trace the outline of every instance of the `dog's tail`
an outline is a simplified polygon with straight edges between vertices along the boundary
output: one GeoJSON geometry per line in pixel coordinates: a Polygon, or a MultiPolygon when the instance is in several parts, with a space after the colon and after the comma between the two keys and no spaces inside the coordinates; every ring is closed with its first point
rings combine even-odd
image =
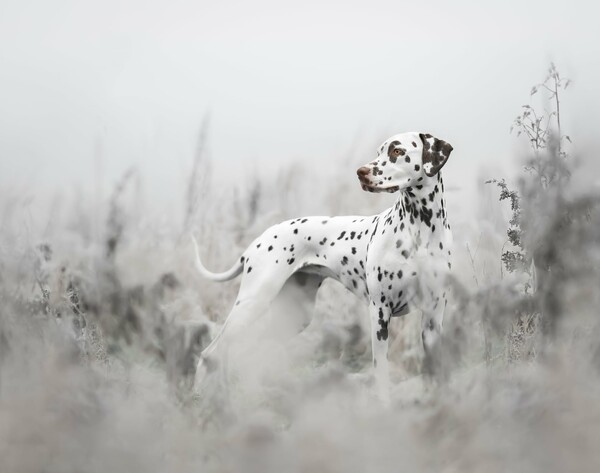
{"type": "Polygon", "coordinates": [[[199,273],[204,277],[211,280],[221,282],[230,280],[236,277],[242,272],[243,268],[243,263],[239,260],[228,270],[224,272],[220,273],[214,273],[205,268],[201,261],[197,242],[193,235],[191,237],[195,250],[196,259],[195,260],[196,267],[199,273]]]}

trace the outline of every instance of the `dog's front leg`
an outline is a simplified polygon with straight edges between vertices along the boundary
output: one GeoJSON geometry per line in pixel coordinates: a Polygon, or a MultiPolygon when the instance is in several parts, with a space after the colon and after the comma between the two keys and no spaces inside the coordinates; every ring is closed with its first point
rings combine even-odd
{"type": "Polygon", "coordinates": [[[388,353],[388,327],[391,314],[387,308],[374,305],[370,305],[371,334],[373,365],[377,393],[381,400],[385,405],[389,405],[390,385],[389,378],[388,353]]]}

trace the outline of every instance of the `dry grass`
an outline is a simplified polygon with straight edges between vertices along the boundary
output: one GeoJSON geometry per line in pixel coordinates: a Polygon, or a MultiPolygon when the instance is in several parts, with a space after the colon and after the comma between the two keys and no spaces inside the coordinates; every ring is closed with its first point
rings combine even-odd
{"type": "MultiPolygon", "coordinates": [[[[0,466],[6,472],[205,471],[359,471],[489,471],[599,471],[600,453],[595,443],[600,431],[600,347],[597,314],[600,222],[587,194],[586,218],[570,222],[555,240],[542,231],[561,259],[560,282],[546,288],[533,301],[519,289],[519,279],[501,278],[488,270],[501,253],[459,251],[454,286],[455,299],[447,317],[446,377],[429,383],[420,377],[421,352],[417,313],[393,322],[391,349],[394,385],[392,407],[380,407],[361,375],[368,370],[370,355],[365,308],[335,283],[326,284],[318,297],[314,322],[303,334],[282,344],[268,338],[257,344],[242,376],[230,386],[214,382],[197,395],[189,389],[195,361],[234,300],[238,283],[218,285],[201,280],[193,271],[190,248],[175,218],[170,228],[137,225],[123,197],[129,183],[124,179],[104,208],[84,208],[58,219],[44,239],[23,235],[17,220],[18,208],[4,208],[0,254],[0,466]],[[536,300],[548,302],[548,290],[563,301],[555,315],[556,328],[550,336],[539,329],[536,300]],[[106,222],[94,236],[91,214],[106,222]]],[[[219,203],[197,201],[199,193],[191,183],[183,221],[186,228],[200,229],[209,266],[224,269],[264,227],[283,218],[308,213],[375,212],[384,207],[383,201],[338,201],[345,189],[322,189],[299,163],[286,175],[238,187],[234,199],[213,194],[219,203]]],[[[566,189],[562,200],[575,208],[584,201],[566,189]]],[[[537,212],[545,218],[560,212],[552,203],[537,212]]],[[[460,246],[472,236],[457,235],[460,246]]],[[[479,231],[470,242],[480,241],[479,231]]]]}

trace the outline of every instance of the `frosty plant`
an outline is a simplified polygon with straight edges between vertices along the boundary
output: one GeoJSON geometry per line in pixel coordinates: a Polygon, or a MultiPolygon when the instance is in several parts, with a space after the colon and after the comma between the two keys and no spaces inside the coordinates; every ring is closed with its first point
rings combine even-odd
{"type": "Polygon", "coordinates": [[[532,87],[530,96],[536,95],[541,90],[549,94],[548,100],[552,108],[549,112],[547,111],[540,113],[530,105],[523,105],[521,114],[516,117],[511,128],[511,132],[516,129],[518,137],[523,133],[529,140],[531,146],[536,155],[547,148],[549,140],[554,134],[561,139],[557,142],[559,156],[563,158],[567,156],[562,147],[562,142],[565,140],[571,142],[569,135],[562,135],[560,108],[560,93],[568,88],[572,80],[563,78],[562,77],[552,62],[547,75],[543,82],[532,87]],[[555,121],[556,129],[551,128],[555,121]]]}
{"type": "MultiPolygon", "coordinates": [[[[589,196],[575,199],[567,198],[565,191],[571,174],[567,166],[568,156],[564,149],[566,142],[571,142],[570,136],[562,134],[561,117],[561,95],[572,82],[562,77],[552,63],[544,81],[532,87],[530,97],[540,93],[545,95],[541,109],[529,104],[523,105],[511,128],[517,135],[526,137],[532,153],[524,168],[526,173],[519,178],[519,190],[511,189],[504,179],[486,181],[495,184],[500,188],[499,201],[509,200],[512,212],[507,231],[507,240],[502,248],[502,266],[509,273],[520,272],[528,275],[523,291],[525,309],[518,311],[518,317],[509,334],[508,350],[521,353],[533,335],[539,333],[546,336],[544,340],[550,340],[556,333],[559,317],[563,314],[561,278],[575,276],[568,249],[573,241],[581,238],[578,225],[589,210],[589,196]]],[[[535,346],[525,350],[528,355],[535,356],[535,346]]]]}
{"type": "MultiPolygon", "coordinates": [[[[517,137],[522,135],[526,137],[533,152],[533,156],[523,168],[532,175],[542,189],[570,175],[563,162],[567,157],[563,144],[566,141],[571,142],[570,136],[562,134],[561,121],[561,93],[570,85],[571,81],[562,77],[552,62],[544,81],[531,87],[530,98],[541,91],[548,94],[547,101],[549,108],[541,111],[528,104],[522,106],[522,111],[515,119],[510,131],[516,131],[517,137]],[[552,159],[555,154],[558,160],[552,159]]],[[[509,200],[512,213],[507,231],[507,241],[503,247],[501,259],[505,269],[509,272],[522,271],[533,277],[531,264],[533,259],[534,248],[526,249],[523,236],[521,197],[517,191],[510,188],[504,179],[499,180],[493,179],[485,182],[496,184],[500,189],[499,201],[509,200]],[[507,244],[511,245],[513,249],[505,250],[507,244]]],[[[531,285],[527,284],[524,291],[529,292],[531,285]]]]}

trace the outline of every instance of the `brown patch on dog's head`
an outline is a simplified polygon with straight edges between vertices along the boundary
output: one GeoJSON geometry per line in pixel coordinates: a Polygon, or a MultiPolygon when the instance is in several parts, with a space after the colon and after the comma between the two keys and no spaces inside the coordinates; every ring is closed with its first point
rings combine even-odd
{"type": "Polygon", "coordinates": [[[388,148],[388,157],[391,163],[395,163],[397,159],[399,156],[403,156],[406,152],[406,150],[400,146],[402,144],[398,141],[395,141],[391,142],[388,148]]]}
{"type": "Polygon", "coordinates": [[[453,147],[448,143],[442,140],[436,138],[429,134],[421,134],[419,135],[423,143],[422,162],[424,170],[427,176],[431,177],[438,173],[440,170],[446,163],[453,149],[453,147]]]}

